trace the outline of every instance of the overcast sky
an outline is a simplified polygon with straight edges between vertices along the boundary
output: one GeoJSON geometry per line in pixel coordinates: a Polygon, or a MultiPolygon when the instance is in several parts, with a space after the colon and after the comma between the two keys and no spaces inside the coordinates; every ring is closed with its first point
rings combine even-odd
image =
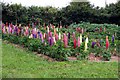
{"type": "MultiPolygon", "coordinates": [[[[38,6],[47,6],[60,7],[60,8],[63,7],[67,6],[71,1],[72,0],[1,0],[2,2],[13,3],[20,3],[24,6],[29,6],[33,5],[38,6]]],[[[91,2],[89,3],[96,5],[94,6],[104,7],[105,5],[105,0],[87,0],[91,2]]],[[[107,4],[112,3],[114,3],[118,1],[116,0],[106,0],[107,4]]],[[[85,0],[81,0],[83,1],[85,0]]]]}

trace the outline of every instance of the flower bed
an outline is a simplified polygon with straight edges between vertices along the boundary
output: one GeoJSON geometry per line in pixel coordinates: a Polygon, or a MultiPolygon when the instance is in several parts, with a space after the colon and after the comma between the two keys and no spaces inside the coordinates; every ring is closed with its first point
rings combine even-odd
{"type": "MultiPolygon", "coordinates": [[[[79,24],[77,24],[72,27],[71,28],[72,24],[69,29],[63,28],[55,28],[55,26],[47,27],[41,27],[40,29],[32,28],[25,27],[25,28],[19,30],[19,27],[17,26],[11,27],[10,25],[8,26],[3,25],[2,27],[2,31],[3,33],[2,38],[3,40],[7,40],[12,43],[17,44],[19,44],[27,48],[31,51],[35,51],[41,54],[47,55],[60,61],[67,60],[68,60],[68,57],[73,56],[80,60],[84,59],[88,59],[90,54],[93,53],[96,57],[100,57],[103,59],[101,60],[109,61],[111,58],[112,53],[115,49],[119,50],[118,49],[116,44],[119,44],[119,41],[117,37],[114,33],[115,33],[117,28],[119,28],[115,26],[117,25],[113,25],[109,27],[113,28],[113,32],[108,26],[110,25],[98,25],[103,27],[98,27],[92,28],[95,26],[92,24],[83,24],[85,25],[79,24]],[[111,37],[111,41],[110,39],[109,37],[111,37]],[[110,30],[110,34],[109,32],[110,30]],[[87,27],[84,27],[85,26],[87,27]],[[105,28],[107,29],[104,29],[105,28]]],[[[114,53],[117,54],[117,51],[114,53]]]]}

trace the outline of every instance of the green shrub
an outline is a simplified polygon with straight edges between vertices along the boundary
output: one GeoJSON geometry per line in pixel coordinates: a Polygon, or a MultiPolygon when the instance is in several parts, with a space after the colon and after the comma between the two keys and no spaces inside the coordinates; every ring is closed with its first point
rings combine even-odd
{"type": "Polygon", "coordinates": [[[53,46],[52,46],[50,50],[52,51],[51,54],[52,52],[52,57],[54,57],[58,60],[63,61],[64,60],[68,60],[68,55],[69,57],[71,52],[70,48],[64,48],[63,44],[60,40],[56,42],[58,43],[57,44],[53,46]]]}
{"type": "Polygon", "coordinates": [[[25,45],[25,47],[27,47],[26,44],[28,42],[29,38],[24,36],[21,36],[19,41],[20,45],[25,45]]]}
{"type": "Polygon", "coordinates": [[[38,51],[38,47],[40,46],[40,39],[29,39],[29,40],[27,44],[29,50],[32,51],[38,51]]]}
{"type": "Polygon", "coordinates": [[[103,60],[108,61],[111,59],[111,54],[109,50],[104,50],[102,54],[103,60]]]}
{"type": "Polygon", "coordinates": [[[83,60],[88,58],[89,52],[90,51],[81,51],[81,52],[77,57],[78,60],[83,60]]]}
{"type": "Polygon", "coordinates": [[[9,40],[9,36],[8,38],[9,35],[5,34],[2,34],[2,39],[5,40],[9,40]]]}
{"type": "Polygon", "coordinates": [[[19,44],[19,36],[13,35],[9,35],[9,41],[15,44],[19,44]]]}

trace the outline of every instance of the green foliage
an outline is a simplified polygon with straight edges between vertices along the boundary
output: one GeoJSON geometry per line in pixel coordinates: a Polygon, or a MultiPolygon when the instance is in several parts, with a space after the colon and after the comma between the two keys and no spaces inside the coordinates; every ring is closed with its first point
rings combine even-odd
{"type": "Polygon", "coordinates": [[[117,38],[119,41],[120,39],[120,27],[118,25],[118,30],[116,30],[117,38]]]}
{"type": "Polygon", "coordinates": [[[57,41],[57,42],[53,47],[52,45],[49,49],[49,53],[55,58],[57,59],[55,60],[63,61],[64,60],[68,60],[68,55],[69,57],[71,52],[69,48],[64,48],[64,46],[62,44],[61,40],[57,41]]]}
{"type": "MultiPolygon", "coordinates": [[[[1,3],[3,10],[2,8],[3,19],[2,19],[4,23],[7,22],[11,22],[15,24],[16,23],[20,23],[24,24],[24,23],[28,24],[29,23],[36,22],[37,24],[37,25],[46,23],[47,24],[51,23],[55,25],[60,24],[60,21],[63,26],[68,25],[70,25],[72,23],[86,22],[95,23],[107,23],[116,24],[120,25],[119,15],[120,13],[120,1],[116,2],[118,3],[108,5],[104,8],[94,7],[94,5],[91,5],[90,2],[71,2],[70,5],[67,6],[63,8],[59,9],[50,6],[46,7],[33,6],[27,7],[23,6],[20,4],[13,4],[1,3]]],[[[88,30],[91,31],[93,30],[88,30]]]]}
{"type": "Polygon", "coordinates": [[[42,43],[40,39],[30,39],[27,37],[20,36],[12,35],[3,34],[2,36],[3,40],[7,40],[12,43],[17,44],[19,44],[23,46],[28,48],[28,50],[33,51],[35,51],[39,53],[47,55],[56,59],[57,60],[61,61],[66,60],[68,60],[68,55],[69,57],[71,52],[69,48],[64,48],[63,45],[62,45],[60,40],[58,41],[56,45],[50,46],[48,44],[44,45],[46,44],[42,43]]]}
{"type": "Polygon", "coordinates": [[[102,47],[104,48],[100,47],[101,48],[97,47],[93,50],[96,50],[94,52],[95,56],[99,56],[97,57],[102,56],[100,55],[105,52],[102,51],[106,48],[102,47]]]}
{"type": "MultiPolygon", "coordinates": [[[[112,40],[112,35],[117,31],[118,33],[119,29],[119,26],[112,24],[92,24],[83,22],[82,24],[82,22],[78,24],[71,24],[69,29],[64,29],[66,28],[59,29],[59,31],[57,33],[61,32],[59,33],[63,34],[64,32],[66,33],[70,32],[71,36],[70,34],[70,39],[68,41],[68,47],[66,48],[64,47],[63,42],[60,42],[63,40],[59,40],[53,45],[51,47],[46,39],[44,39],[44,43],[41,42],[41,39],[33,39],[23,36],[17,36],[14,34],[15,35],[4,34],[2,35],[2,39],[5,40],[7,40],[12,43],[19,44],[27,48],[31,51],[35,51],[41,54],[44,54],[56,59],[57,60],[61,61],[66,60],[68,60],[68,57],[71,56],[72,56],[76,57],[81,60],[83,59],[87,59],[87,57],[88,57],[90,53],[94,53],[94,55],[99,57],[103,56],[104,50],[106,49],[105,46],[105,40],[106,36],[110,36],[108,37],[109,39],[109,44],[110,42],[109,50],[112,54],[115,48],[116,50],[115,54],[116,52],[118,55],[119,47],[118,49],[119,43],[120,43],[118,39],[118,35],[115,35],[115,40],[113,45],[112,40]],[[85,29],[85,27],[87,32],[84,32],[82,35],[82,36],[83,41],[79,48],[76,44],[77,47],[74,50],[73,46],[74,46],[73,42],[72,33],[75,32],[76,39],[77,39],[79,35],[80,37],[80,33],[74,31],[76,30],[74,29],[78,27],[83,28],[85,29]],[[89,40],[88,44],[88,48],[87,51],[84,51],[85,47],[85,43],[86,35],[87,35],[89,40]],[[91,44],[95,39],[95,43],[97,39],[98,43],[100,43],[100,47],[99,48],[96,44],[93,49],[91,44]],[[102,29],[106,28],[106,30],[104,33],[104,29],[102,32],[98,31],[97,32],[93,32],[91,31],[95,31],[96,28],[100,29],[102,26],[102,29]],[[91,28],[93,29],[90,29],[91,28]]],[[[40,28],[40,31],[46,33],[46,32],[47,31],[42,28],[40,28]]],[[[53,29],[50,30],[53,31],[53,29]]]]}
{"type": "Polygon", "coordinates": [[[102,54],[103,60],[108,61],[111,59],[111,54],[109,50],[104,50],[102,54]]]}
{"type": "Polygon", "coordinates": [[[2,34],[2,40],[9,40],[9,38],[7,34],[2,34]]]}
{"type": "Polygon", "coordinates": [[[77,57],[77,59],[82,60],[88,59],[89,51],[82,51],[77,57]]]}
{"type": "Polygon", "coordinates": [[[84,50],[85,46],[85,42],[82,42],[81,46],[79,47],[81,48],[77,48],[78,53],[77,56],[78,61],[79,60],[83,60],[88,58],[88,56],[90,53],[89,49],[86,51],[84,50]]]}
{"type": "Polygon", "coordinates": [[[38,49],[40,46],[40,40],[38,39],[29,39],[28,43],[27,41],[28,47],[28,49],[31,51],[38,51],[38,49]]]}
{"type": "Polygon", "coordinates": [[[19,43],[19,36],[13,35],[3,34],[2,37],[3,40],[7,40],[12,43],[17,44],[19,43]]]}
{"type": "Polygon", "coordinates": [[[21,38],[19,40],[20,45],[24,45],[24,47],[28,47],[29,44],[27,44],[29,38],[24,36],[25,37],[21,36],[21,38]]]}

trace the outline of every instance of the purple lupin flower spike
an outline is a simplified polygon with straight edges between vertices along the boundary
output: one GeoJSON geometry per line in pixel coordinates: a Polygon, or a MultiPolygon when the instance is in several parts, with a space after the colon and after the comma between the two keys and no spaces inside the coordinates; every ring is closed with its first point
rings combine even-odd
{"type": "Polygon", "coordinates": [[[114,43],[114,35],[112,35],[112,43],[114,43]]]}
{"type": "Polygon", "coordinates": [[[42,42],[43,44],[44,40],[42,37],[42,42]]]}
{"type": "Polygon", "coordinates": [[[50,46],[52,46],[52,38],[50,38],[50,46]]]}
{"type": "Polygon", "coordinates": [[[49,37],[49,45],[52,46],[52,37],[49,37]]]}
{"type": "Polygon", "coordinates": [[[51,38],[49,36],[48,40],[49,46],[50,44],[50,40],[51,38]]]}
{"type": "Polygon", "coordinates": [[[40,33],[40,39],[42,39],[42,33],[40,33]]]}
{"type": "Polygon", "coordinates": [[[94,48],[94,47],[96,43],[97,42],[92,42],[92,48],[94,48]]]}
{"type": "Polygon", "coordinates": [[[38,30],[38,34],[37,32],[39,39],[40,37],[40,32],[38,30]]]}
{"type": "Polygon", "coordinates": [[[15,26],[15,32],[17,32],[17,26],[15,26]]]}
{"type": "Polygon", "coordinates": [[[33,38],[35,38],[35,34],[33,34],[33,38]]]}
{"type": "Polygon", "coordinates": [[[37,34],[35,34],[35,38],[37,38],[37,34]]]}
{"type": "Polygon", "coordinates": [[[38,36],[40,34],[39,30],[38,32],[38,36]]]}
{"type": "Polygon", "coordinates": [[[53,37],[51,37],[51,40],[53,46],[54,41],[53,37]]]}
{"type": "Polygon", "coordinates": [[[70,31],[68,34],[68,39],[70,39],[70,31]]]}

